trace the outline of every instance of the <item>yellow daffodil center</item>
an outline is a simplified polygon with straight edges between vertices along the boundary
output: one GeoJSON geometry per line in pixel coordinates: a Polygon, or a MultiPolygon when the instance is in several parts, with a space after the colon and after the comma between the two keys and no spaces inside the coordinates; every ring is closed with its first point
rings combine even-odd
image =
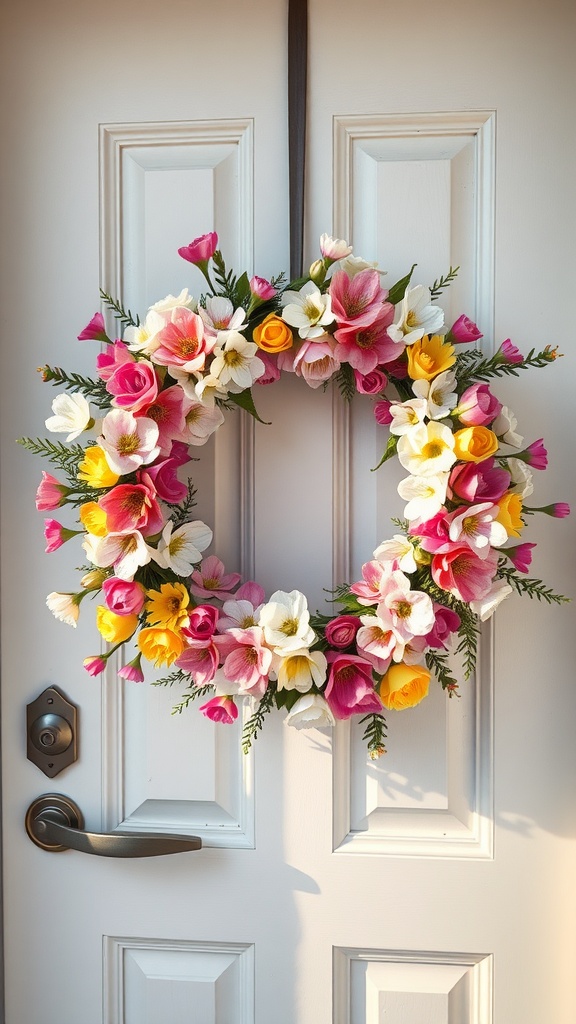
{"type": "Polygon", "coordinates": [[[224,360],[227,366],[235,367],[241,364],[243,360],[242,354],[238,350],[234,349],[230,349],[224,353],[224,360]]]}
{"type": "Polygon", "coordinates": [[[132,455],[138,451],[140,446],[140,439],[137,433],[135,432],[131,434],[123,434],[119,436],[116,445],[117,452],[121,455],[132,455]]]}
{"type": "Polygon", "coordinates": [[[314,322],[320,318],[324,312],[323,308],[316,303],[313,298],[307,298],[304,302],[303,307],[303,311],[310,322],[314,322]]]}
{"type": "Polygon", "coordinates": [[[447,446],[440,441],[436,440],[424,445],[422,449],[422,456],[426,459],[432,459],[440,457],[447,446]]]}

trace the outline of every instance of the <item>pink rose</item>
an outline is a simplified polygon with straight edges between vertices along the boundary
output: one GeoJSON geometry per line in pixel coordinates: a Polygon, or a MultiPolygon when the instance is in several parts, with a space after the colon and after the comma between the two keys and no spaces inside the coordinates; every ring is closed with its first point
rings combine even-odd
{"type": "Polygon", "coordinates": [[[151,405],[158,396],[158,380],[155,370],[148,361],[131,362],[125,361],[118,366],[107,381],[106,388],[109,393],[114,396],[113,405],[126,409],[134,413],[141,411],[151,405]]]}
{"type": "Polygon", "coordinates": [[[218,246],[218,237],[216,232],[210,232],[196,238],[187,246],[178,249],[179,255],[184,259],[196,265],[206,264],[212,257],[218,246]]]}
{"type": "Polygon", "coordinates": [[[325,635],[326,639],[330,645],[339,649],[344,649],[353,644],[357,633],[361,624],[359,618],[353,615],[340,615],[329,622],[325,628],[325,635]]]}
{"type": "Polygon", "coordinates": [[[386,376],[380,369],[376,368],[370,372],[365,374],[355,369],[354,374],[357,390],[360,394],[371,395],[382,393],[388,382],[386,376]]]}
{"type": "Polygon", "coordinates": [[[125,615],[140,614],[144,606],[145,600],[145,593],[143,587],[137,582],[123,580],[114,576],[103,581],[102,588],[105,603],[108,609],[119,615],[125,615]]]}
{"type": "Polygon", "coordinates": [[[501,411],[502,405],[491,392],[487,384],[477,383],[468,388],[461,396],[457,407],[453,412],[465,426],[481,425],[485,426],[493,422],[501,411]]]}
{"type": "Polygon", "coordinates": [[[109,380],[119,366],[127,362],[135,362],[135,358],[130,351],[125,343],[120,340],[116,340],[115,342],[107,346],[105,350],[96,357],[96,364],[100,378],[105,381],[109,380]]]}
{"type": "Polygon", "coordinates": [[[452,500],[460,500],[473,504],[486,501],[497,502],[509,487],[511,478],[510,473],[495,465],[494,457],[477,464],[471,463],[458,463],[451,471],[448,487],[448,497],[452,500]]]}
{"type": "Polygon", "coordinates": [[[335,717],[339,719],[346,719],[358,713],[382,712],[382,704],[374,688],[371,665],[364,659],[358,656],[347,654],[332,654],[328,652],[327,659],[331,664],[328,682],[325,692],[325,697],[335,717]]]}
{"type": "Polygon", "coordinates": [[[424,638],[428,646],[435,648],[442,648],[446,649],[451,636],[458,630],[461,622],[460,616],[452,610],[441,604],[434,602],[433,605],[435,617],[434,625],[431,631],[424,638]]]}
{"type": "Polygon", "coordinates": [[[183,635],[192,640],[206,640],[211,638],[216,630],[219,614],[219,610],[213,606],[205,605],[197,605],[189,614],[189,625],[182,630],[183,635]]]}
{"type": "Polygon", "coordinates": [[[155,490],[160,499],[170,504],[177,504],[183,501],[188,492],[187,486],[177,478],[178,462],[172,457],[161,461],[136,474],[139,483],[143,483],[155,490]]]}
{"type": "Polygon", "coordinates": [[[227,696],[222,696],[213,698],[199,708],[202,713],[212,721],[222,724],[231,724],[238,718],[238,710],[232,698],[227,696]]]}
{"type": "Polygon", "coordinates": [[[469,343],[474,342],[483,337],[476,324],[465,315],[461,315],[453,325],[446,337],[445,341],[451,344],[469,343]]]}

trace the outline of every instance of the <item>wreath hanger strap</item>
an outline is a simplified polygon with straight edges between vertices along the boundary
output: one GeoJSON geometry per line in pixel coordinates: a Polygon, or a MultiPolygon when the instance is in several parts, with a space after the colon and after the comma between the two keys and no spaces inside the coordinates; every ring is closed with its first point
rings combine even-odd
{"type": "Polygon", "coordinates": [[[288,19],[288,106],[289,162],[290,226],[290,275],[292,280],[301,278],[303,270],[304,195],[305,185],[306,104],[307,84],[307,58],[308,22],[307,0],[289,0],[288,19]]]}

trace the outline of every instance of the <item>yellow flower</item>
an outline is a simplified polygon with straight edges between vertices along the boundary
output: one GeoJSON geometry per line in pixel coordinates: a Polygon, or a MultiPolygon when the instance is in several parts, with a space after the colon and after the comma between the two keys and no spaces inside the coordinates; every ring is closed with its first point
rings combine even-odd
{"type": "Polygon", "coordinates": [[[106,512],[95,502],[88,502],[79,507],[79,517],[82,524],[89,533],[95,536],[102,537],[106,536],[108,532],[106,524],[106,512]]]}
{"type": "Polygon", "coordinates": [[[261,350],[274,354],[289,349],[293,344],[293,334],[289,327],[283,320],[272,313],[267,316],[253,331],[253,340],[261,350]]]}
{"type": "Polygon", "coordinates": [[[428,693],[430,678],[430,673],[425,667],[418,665],[408,665],[402,662],[391,666],[382,679],[380,686],[380,696],[383,703],[388,709],[401,710],[418,704],[428,693]]]}
{"type": "Polygon", "coordinates": [[[512,491],[508,491],[496,502],[500,510],[498,515],[496,521],[503,525],[509,537],[519,537],[521,531],[525,525],[522,520],[521,515],[523,505],[521,496],[517,493],[512,491]]]}
{"type": "Polygon", "coordinates": [[[134,614],[125,616],[121,616],[102,606],[97,606],[97,627],[104,640],[109,643],[121,643],[128,639],[133,634],[137,627],[138,623],[138,616],[134,614]]]}
{"type": "Polygon", "coordinates": [[[458,460],[468,462],[479,463],[491,457],[497,452],[499,444],[496,434],[487,427],[480,425],[473,425],[454,432],[455,446],[454,450],[458,460]]]}
{"type": "Polygon", "coordinates": [[[408,374],[414,380],[422,379],[430,381],[439,374],[448,369],[456,362],[456,357],[454,347],[448,343],[445,343],[441,335],[434,335],[430,337],[425,335],[420,341],[416,341],[406,349],[408,358],[408,374]]]}
{"type": "Polygon", "coordinates": [[[146,659],[154,663],[157,668],[163,665],[170,666],[182,652],[184,648],[184,643],[180,636],[171,630],[153,627],[141,629],[137,639],[138,647],[146,659]]]}
{"type": "Polygon", "coordinates": [[[180,583],[173,584],[167,583],[161,585],[160,591],[153,590],[147,591],[148,600],[146,604],[147,620],[153,625],[159,625],[177,631],[188,622],[188,614],[186,610],[190,600],[189,594],[185,586],[180,583]]]}
{"type": "Polygon", "coordinates": [[[86,449],[84,458],[79,465],[78,479],[87,482],[91,487],[96,488],[112,487],[117,483],[119,476],[112,471],[109,466],[103,449],[96,445],[86,449]]]}

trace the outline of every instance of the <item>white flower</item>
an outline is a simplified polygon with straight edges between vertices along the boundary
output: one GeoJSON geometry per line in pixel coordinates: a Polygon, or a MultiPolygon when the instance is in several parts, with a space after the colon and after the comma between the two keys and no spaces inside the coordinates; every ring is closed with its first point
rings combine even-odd
{"type": "Polygon", "coordinates": [[[326,679],[327,663],[325,655],[319,651],[310,652],[306,647],[295,651],[291,652],[280,659],[275,668],[277,675],[277,681],[278,689],[292,689],[304,693],[308,692],[314,684],[320,688],[326,679]]]}
{"type": "Polygon", "coordinates": [[[172,313],[172,310],[182,307],[195,311],[196,307],[196,302],[189,294],[187,288],[184,288],[178,296],[168,295],[163,299],[158,301],[149,307],[149,312],[155,311],[159,313],[172,313]]]}
{"type": "Polygon", "coordinates": [[[507,466],[511,476],[511,481],[512,485],[510,489],[519,494],[523,499],[531,495],[534,491],[532,470],[520,459],[510,458],[507,461],[507,466]]]}
{"type": "Polygon", "coordinates": [[[386,623],[376,614],[360,616],[362,627],[357,631],[356,642],[359,650],[383,661],[388,661],[392,658],[397,662],[402,661],[406,642],[405,638],[387,622],[386,623]]]}
{"type": "Polygon", "coordinates": [[[224,384],[214,374],[209,373],[197,380],[195,387],[195,397],[212,410],[215,406],[216,398],[226,398],[228,394],[228,390],[224,384]]]}
{"type": "Polygon", "coordinates": [[[157,423],[153,420],[144,416],[135,417],[131,412],[119,409],[113,409],[104,418],[102,425],[102,433],[98,439],[98,443],[104,451],[109,465],[113,472],[124,475],[134,472],[144,464],[149,464],[155,460],[161,450],[157,445],[159,430],[157,423]]]}
{"type": "Polygon", "coordinates": [[[369,262],[360,257],[351,255],[339,261],[339,269],[344,270],[351,279],[364,270],[369,269],[376,269],[381,276],[385,276],[387,271],[378,270],[378,265],[376,261],[369,262]]]}
{"type": "Polygon", "coordinates": [[[444,313],[442,308],[431,304],[431,294],[429,290],[420,284],[407,290],[401,304],[400,317],[397,323],[388,327],[387,332],[390,338],[396,342],[402,341],[407,345],[421,339],[425,334],[430,335],[435,333],[444,325],[444,313]]]}
{"type": "Polygon", "coordinates": [[[417,567],[414,555],[414,547],[410,540],[402,535],[394,535],[393,538],[382,543],[377,547],[373,553],[374,559],[385,565],[391,562],[396,562],[398,567],[404,572],[409,573],[415,572],[417,567]]]}
{"type": "Polygon", "coordinates": [[[348,256],[352,253],[352,247],[345,240],[333,238],[324,232],[320,238],[320,250],[323,257],[335,261],[340,260],[348,256]]]}
{"type": "Polygon", "coordinates": [[[326,726],[333,727],[335,723],[335,718],[327,702],[321,695],[310,693],[302,696],[296,701],[286,718],[286,724],[300,729],[307,728],[317,728],[326,726]]]}
{"type": "Polygon", "coordinates": [[[114,566],[115,575],[124,580],[129,581],[133,580],[135,573],[140,567],[149,563],[154,552],[146,543],[140,531],[133,531],[129,533],[110,533],[104,537],[98,537],[88,534],[82,545],[89,560],[94,564],[102,568],[114,566]]]}
{"type": "Polygon", "coordinates": [[[258,347],[255,343],[247,341],[237,330],[219,331],[217,335],[217,344],[214,350],[214,358],[210,368],[211,376],[219,380],[220,384],[227,387],[228,391],[239,392],[251,387],[255,380],[263,374],[265,369],[263,361],[257,356],[258,347]]]}
{"type": "Polygon", "coordinates": [[[523,436],[516,432],[517,423],[517,419],[508,407],[503,406],[500,413],[493,423],[491,428],[501,441],[515,448],[521,448],[524,440],[523,436]]]}
{"type": "Polygon", "coordinates": [[[282,298],[283,306],[282,317],[289,325],[298,328],[299,337],[313,339],[325,335],[324,327],[334,321],[334,315],[331,309],[331,299],[329,294],[323,295],[313,282],[309,281],[298,291],[285,291],[282,298]]]}
{"type": "Polygon", "coordinates": [[[414,475],[423,476],[435,476],[449,470],[456,460],[454,449],[455,444],[454,437],[450,428],[436,421],[415,427],[400,438],[397,447],[398,458],[402,466],[414,475]]]}
{"type": "Polygon", "coordinates": [[[431,381],[420,379],[413,382],[412,389],[415,395],[427,401],[427,410],[426,415],[431,419],[444,419],[456,405],[458,397],[456,392],[452,390],[457,378],[452,369],[439,374],[431,381]]]}
{"type": "Polygon", "coordinates": [[[499,506],[490,502],[467,506],[452,518],[449,527],[449,535],[450,541],[468,545],[477,555],[481,559],[487,558],[490,552],[491,547],[499,547],[506,543],[508,536],[507,531],[501,523],[495,521],[500,511],[499,506]]]}
{"type": "Polygon", "coordinates": [[[474,600],[470,602],[470,607],[473,612],[478,615],[481,621],[485,621],[490,618],[500,603],[505,599],[513,592],[513,588],[502,579],[493,581],[490,591],[482,598],[478,600],[474,600]]]}
{"type": "Polygon", "coordinates": [[[244,310],[240,307],[235,310],[232,303],[228,298],[221,296],[211,296],[206,298],[205,307],[199,307],[198,311],[209,334],[214,335],[219,331],[238,330],[242,329],[246,315],[244,310]]]}
{"type": "Polygon", "coordinates": [[[415,636],[424,636],[429,633],[435,623],[435,616],[432,601],[429,595],[421,591],[410,591],[410,581],[400,572],[394,572],[392,581],[397,585],[388,590],[383,599],[377,606],[377,616],[382,622],[386,630],[391,629],[406,642],[415,636]]]}
{"type": "Polygon", "coordinates": [[[153,306],[148,313],[144,322],[138,326],[130,325],[125,329],[123,339],[131,351],[141,353],[150,357],[158,347],[160,343],[157,339],[157,335],[166,325],[167,317],[160,314],[153,306]]]}
{"type": "Polygon", "coordinates": [[[67,433],[66,442],[74,441],[91,423],[89,404],[83,395],[63,393],[57,396],[52,403],[52,410],[55,415],[46,419],[45,424],[48,430],[57,433],[67,433]]]}
{"type": "Polygon", "coordinates": [[[46,597],[46,604],[49,609],[57,619],[76,628],[79,615],[79,605],[78,600],[75,594],[52,592],[46,597]]]}
{"type": "Polygon", "coordinates": [[[432,518],[442,507],[445,501],[449,474],[444,473],[433,476],[410,476],[399,482],[397,490],[400,496],[409,503],[404,507],[404,517],[410,521],[418,519],[426,520],[432,518]]]}
{"type": "Polygon", "coordinates": [[[199,446],[204,445],[224,421],[224,416],[221,409],[215,405],[210,407],[199,401],[194,401],[186,413],[185,429],[178,435],[178,439],[190,445],[199,446]]]}
{"type": "Polygon", "coordinates": [[[289,652],[293,652],[309,646],[315,639],[315,633],[309,625],[309,616],[306,597],[296,589],[289,593],[278,591],[271,595],[270,601],[261,608],[259,619],[259,625],[263,628],[266,643],[278,654],[283,655],[289,652]]]}
{"type": "Polygon", "coordinates": [[[427,412],[427,403],[425,399],[421,398],[414,398],[401,403],[391,403],[389,410],[392,420],[389,426],[390,433],[400,436],[405,434],[414,427],[423,422],[427,412]]]}
{"type": "Polygon", "coordinates": [[[194,564],[200,562],[202,557],[201,553],[210,545],[213,535],[210,528],[200,521],[185,524],[173,532],[174,523],[170,520],[165,526],[156,552],[152,552],[155,561],[162,567],[171,569],[176,575],[184,577],[189,575],[194,564]]]}

